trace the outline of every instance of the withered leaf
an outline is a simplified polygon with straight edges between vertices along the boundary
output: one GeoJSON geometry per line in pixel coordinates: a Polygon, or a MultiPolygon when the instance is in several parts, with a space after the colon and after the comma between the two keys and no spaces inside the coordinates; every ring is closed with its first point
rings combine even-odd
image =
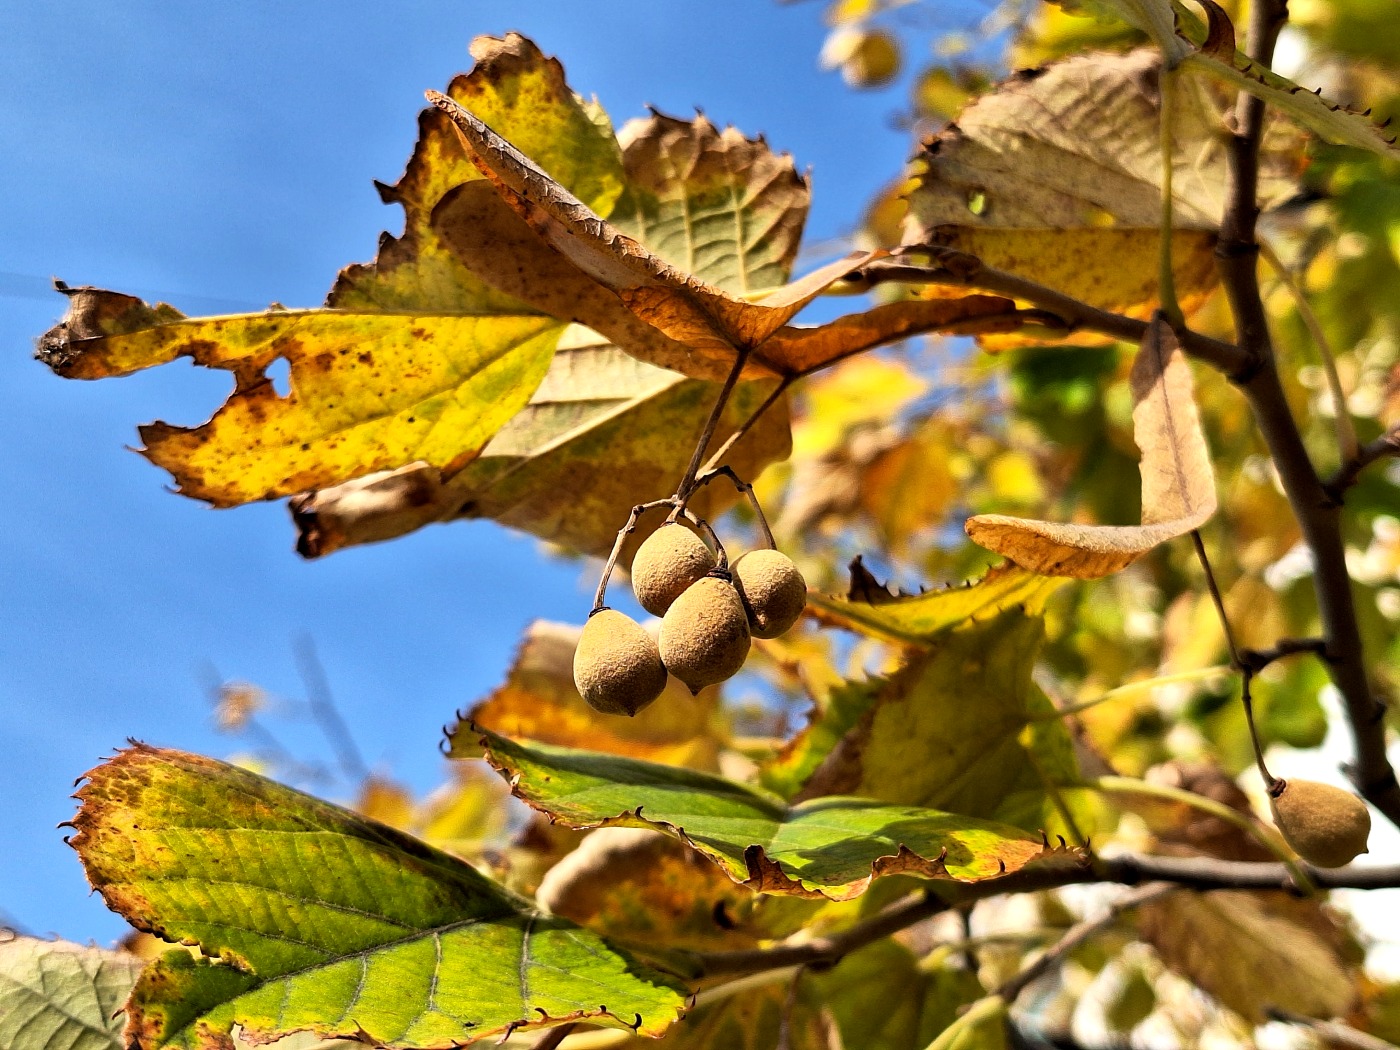
{"type": "Polygon", "coordinates": [[[1153,319],[1135,360],[1130,380],[1134,399],[1134,436],[1141,450],[1142,524],[1138,526],[1103,526],[1046,522],[995,515],[977,515],[967,521],[966,530],[973,541],[1043,575],[1094,579],[1118,572],[1160,543],[1200,527],[1214,513],[1217,503],[1213,471],[1194,398],[1189,366],[1169,325],[1159,316],[1153,319]]]}
{"type": "Polygon", "coordinates": [[[185,320],[169,307],[135,309],[129,296],[88,288],[70,290],[70,314],[40,340],[39,356],[63,377],[90,379],[124,375],[186,356],[203,366],[232,372],[236,389],[209,422],[192,429],[158,422],[139,428],[147,458],[172,473],[182,493],[223,507],[284,496],[421,459],[448,475],[464,467],[506,421],[525,405],[546,371],[563,327],[548,317],[273,310],[264,313],[185,320]],[[266,372],[280,358],[290,367],[290,392],[282,397],[266,372]],[[143,318],[145,327],[132,327],[132,317],[143,318]]]}

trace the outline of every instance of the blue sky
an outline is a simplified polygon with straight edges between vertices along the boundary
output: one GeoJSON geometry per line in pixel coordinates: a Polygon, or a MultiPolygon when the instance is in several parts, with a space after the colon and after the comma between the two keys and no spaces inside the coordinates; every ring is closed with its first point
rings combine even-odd
{"type": "MultiPolygon", "coordinates": [[[[294,640],[313,638],[340,707],[369,762],[423,790],[440,782],[439,726],[500,680],[522,628],[536,617],[579,621],[587,608],[591,569],[544,556],[533,540],[485,522],[432,528],[390,544],[342,552],[315,564],[298,560],[282,503],[217,512],[164,491],[166,475],[129,451],[137,424],[159,418],[188,425],[206,418],[227,392],[227,381],[180,363],[120,381],[62,382],[31,359],[33,340],[62,314],[62,298],[45,290],[51,277],[166,299],[191,314],[319,304],[340,266],[372,257],[380,229],[400,230],[401,213],[380,203],[370,180],[396,180],[411,149],[423,92],[470,65],[465,46],[472,35],[518,29],[563,60],[575,90],[597,95],[619,125],[649,104],[683,115],[700,105],[713,120],[766,136],[814,174],[815,200],[807,244],[838,238],[913,148],[891,121],[908,87],[856,94],[816,66],[824,31],[817,2],[575,3],[118,4],[78,2],[0,5],[0,451],[7,496],[0,504],[0,843],[0,917],[36,933],[109,943],[126,929],[86,888],[79,865],[54,825],[72,815],[72,780],[130,737],[222,756],[236,745],[213,731],[201,683],[207,666],[286,695],[300,695],[294,640]]],[[[325,751],[319,737],[292,726],[286,740],[305,755],[325,751]]]]}

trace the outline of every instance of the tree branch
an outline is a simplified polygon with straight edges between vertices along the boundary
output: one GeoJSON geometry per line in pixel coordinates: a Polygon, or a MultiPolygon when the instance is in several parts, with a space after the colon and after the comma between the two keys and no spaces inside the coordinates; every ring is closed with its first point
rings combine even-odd
{"type": "MultiPolygon", "coordinates": [[[[1253,363],[1253,370],[1236,379],[1252,410],[1314,562],[1314,583],[1331,679],[1342,696],[1352,731],[1355,760],[1348,773],[1361,794],[1400,827],[1400,787],[1386,754],[1383,706],[1372,696],[1341,532],[1340,503],[1318,475],[1304,445],[1281,383],[1258,280],[1257,195],[1259,147],[1264,127],[1264,102],[1242,91],[1235,112],[1236,130],[1230,145],[1227,202],[1217,246],[1218,267],[1234,314],[1238,346],[1253,363]]],[[[1250,58],[1266,66],[1288,14],[1285,0],[1256,0],[1251,9],[1250,58]]]]}
{"type": "Polygon", "coordinates": [[[1354,457],[1342,464],[1336,474],[1326,482],[1325,487],[1334,502],[1341,503],[1345,491],[1355,483],[1361,471],[1375,461],[1388,457],[1400,457],[1400,424],[1393,426],[1378,438],[1360,447],[1354,457]]]}
{"type": "MultiPolygon", "coordinates": [[[[1011,273],[987,266],[970,254],[938,246],[921,246],[904,250],[930,254],[934,260],[931,265],[917,265],[891,260],[878,260],[854,272],[849,279],[859,287],[891,282],[921,284],[934,283],[971,287],[996,292],[1031,303],[1059,319],[1067,332],[1090,330],[1129,342],[1140,343],[1147,330],[1147,322],[1097,308],[1056,290],[1011,273]]],[[[1182,347],[1188,354],[1210,364],[1230,377],[1245,376],[1250,363],[1249,358],[1233,345],[1183,328],[1177,335],[1182,347]]]]}
{"type": "Polygon", "coordinates": [[[1093,937],[1114,925],[1125,912],[1175,891],[1179,888],[1166,883],[1151,883],[1112,903],[1105,914],[1084,920],[1074,925],[1051,947],[1023,967],[995,992],[1010,1005],[1024,989],[1063,960],[1069,954],[1093,937]]]}
{"type": "Polygon", "coordinates": [[[1342,1048],[1346,1050],[1398,1050],[1394,1044],[1340,1022],[1311,1018],[1278,1008],[1271,1008],[1269,1012],[1270,1019],[1310,1029],[1324,1046],[1342,1048]]]}
{"type": "MultiPolygon", "coordinates": [[[[1109,883],[1136,886],[1146,883],[1168,883],[1175,887],[1206,891],[1223,889],[1301,892],[1288,867],[1282,863],[1229,861],[1206,857],[1178,857],[1125,854],[1107,858],[1094,858],[1083,863],[1034,866],[1003,877],[972,884],[940,882],[837,934],[804,940],[794,940],[768,948],[686,954],[689,978],[757,972],[791,966],[830,967],[849,953],[956,906],[1006,894],[1046,890],[1076,884],[1109,883]]],[[[1313,884],[1320,890],[1344,888],[1373,889],[1400,887],[1400,865],[1322,869],[1299,863],[1313,884]]]]}

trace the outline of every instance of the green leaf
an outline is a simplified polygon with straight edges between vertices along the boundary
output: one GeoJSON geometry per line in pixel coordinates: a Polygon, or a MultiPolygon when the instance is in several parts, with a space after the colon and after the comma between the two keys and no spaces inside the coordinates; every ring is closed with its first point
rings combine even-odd
{"type": "Polygon", "coordinates": [[[1043,619],[1012,608],[991,618],[939,634],[875,689],[858,694],[865,709],[844,712],[841,717],[853,726],[841,736],[802,788],[799,798],[849,794],[895,804],[923,806],[1040,829],[1053,824],[1055,799],[1065,796],[1060,787],[1078,780],[1071,738],[1056,710],[1031,678],[1044,633],[1043,619]]]}
{"type": "Polygon", "coordinates": [[[56,1046],[71,1050],[120,1050],[125,1019],[119,1012],[145,962],[135,955],[58,941],[19,936],[0,944],[0,1046],[8,1050],[50,1050],[56,1046]]]}
{"type": "Polygon", "coordinates": [[[866,799],[825,797],[790,806],[770,793],[714,775],[612,755],[513,741],[482,729],[488,760],[510,781],[516,796],[571,827],[647,827],[673,834],[717,862],[735,880],[759,891],[846,900],[862,894],[876,876],[901,873],[973,883],[1011,873],[1052,854],[1040,841],[1016,829],[958,815],[914,807],[879,804],[866,799]]]}
{"type": "Polygon", "coordinates": [[[596,1024],[658,1034],[675,1019],[685,994],[672,980],[565,920],[544,916],[469,866],[402,833],[227,764],[185,753],[137,745],[87,773],[73,840],[93,885],[111,907],[138,927],[167,939],[200,946],[206,958],[171,951],[144,972],[127,1007],[131,1036],[140,1046],[227,1047],[233,1024],[261,1040],[304,1029],[325,1037],[365,1034],[381,1044],[406,1047],[443,1047],[583,1017],[596,1024]]]}
{"type": "Polygon", "coordinates": [[[1065,580],[1038,575],[1009,562],[989,570],[983,577],[959,587],[949,587],[914,595],[896,597],[877,603],[814,593],[809,594],[809,604],[823,622],[880,638],[911,644],[926,644],[942,633],[974,619],[990,617],[1010,608],[1021,606],[1028,614],[1039,614],[1048,598],[1065,580]]]}

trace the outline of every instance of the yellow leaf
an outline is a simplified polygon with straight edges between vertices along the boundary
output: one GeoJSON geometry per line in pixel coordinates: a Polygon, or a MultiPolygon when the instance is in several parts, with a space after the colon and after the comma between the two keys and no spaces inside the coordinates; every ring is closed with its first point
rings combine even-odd
{"type": "Polygon", "coordinates": [[[525,405],[547,369],[562,327],[551,318],[287,311],[197,319],[172,318],[168,307],[153,312],[151,326],[84,337],[107,302],[131,299],[91,288],[70,292],[70,314],[42,340],[41,355],[59,375],[90,379],[126,374],[188,356],[200,365],[233,372],[235,391],[207,424],[191,429],[158,422],[140,428],[146,457],[173,474],[182,493],[223,507],[289,495],[421,459],[449,475],[466,465],[506,421],[525,405]],[[280,358],[290,367],[290,392],[280,396],[266,370],[280,358]]]}
{"type": "Polygon", "coordinates": [[[1055,523],[993,515],[978,515],[966,522],[967,534],[976,542],[1033,571],[1046,575],[1094,579],[1120,571],[1158,544],[1200,527],[1214,513],[1217,503],[1212,467],[1193,396],[1190,369],[1169,326],[1159,316],[1151,323],[1134,363],[1132,375],[1134,436],[1141,450],[1142,524],[1138,526],[1103,526],[1055,523]]]}
{"type": "MultiPolygon", "coordinates": [[[[465,517],[489,517],[580,552],[606,556],[631,507],[648,495],[670,492],[684,469],[716,395],[716,386],[653,367],[625,354],[585,330],[576,330],[556,353],[545,378],[528,405],[500,430],[476,461],[454,478],[444,479],[438,469],[421,463],[294,498],[291,507],[301,533],[297,549],[310,558],[348,546],[392,538],[430,523],[465,517]]],[[[742,477],[751,478],[788,453],[790,441],[786,400],[779,400],[760,419],[724,458],[742,477]]],[[[727,438],[772,392],[772,381],[738,383],[716,431],[715,445],[727,438]]],[[[738,498],[731,486],[709,484],[690,501],[695,512],[711,520],[738,498]]],[[[647,517],[624,551],[621,563],[625,568],[636,545],[660,518],[647,517]]]]}
{"type": "Polygon", "coordinates": [[[471,757],[481,754],[473,724],[515,738],[635,757],[664,763],[710,770],[718,769],[719,738],[716,734],[718,714],[718,689],[711,687],[694,696],[679,682],[671,678],[661,699],[633,717],[625,719],[600,715],[585,704],[573,683],[573,657],[581,628],[538,620],[527,631],[504,685],[464,714],[449,732],[450,757],[471,757]]]}

